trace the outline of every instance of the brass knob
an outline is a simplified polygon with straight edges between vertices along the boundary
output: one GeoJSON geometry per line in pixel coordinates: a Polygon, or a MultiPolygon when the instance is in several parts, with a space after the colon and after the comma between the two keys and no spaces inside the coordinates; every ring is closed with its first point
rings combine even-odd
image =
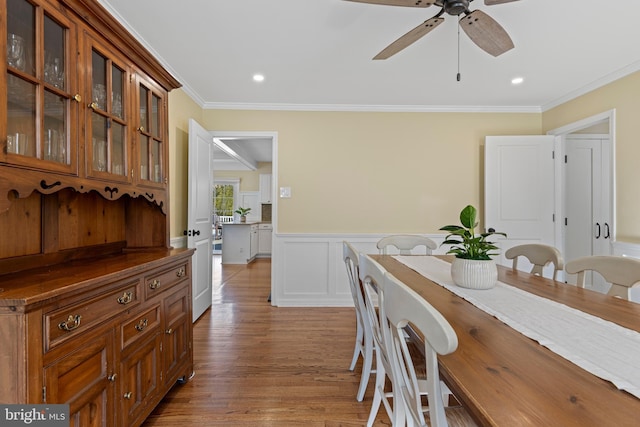
{"type": "Polygon", "coordinates": [[[138,131],[142,132],[146,131],[145,130],[144,126],[140,126],[138,129],[138,131]]]}
{"type": "Polygon", "coordinates": [[[176,272],[176,276],[179,277],[183,277],[185,274],[185,270],[183,266],[182,268],[181,268],[176,272]]]}
{"type": "Polygon", "coordinates": [[[149,285],[149,288],[153,290],[159,288],[161,283],[158,279],[154,279],[149,285]]]}
{"type": "Polygon", "coordinates": [[[117,302],[120,304],[124,305],[129,304],[132,300],[132,292],[124,292],[122,296],[117,298],[117,302]]]}
{"type": "Polygon", "coordinates": [[[110,382],[115,382],[116,378],[117,378],[117,374],[114,373],[112,374],[107,377],[110,382]]]}
{"type": "Polygon", "coordinates": [[[132,392],[127,392],[125,393],[124,393],[123,397],[126,399],[131,399],[132,397],[132,392]]]}
{"type": "Polygon", "coordinates": [[[90,108],[93,110],[99,109],[98,108],[98,104],[96,102],[92,102],[87,106],[90,108]]]}
{"type": "Polygon", "coordinates": [[[80,94],[75,94],[72,99],[79,103],[82,101],[82,98],[80,94]]]}
{"type": "Polygon", "coordinates": [[[171,328],[168,329],[164,332],[168,335],[171,335],[173,333],[173,329],[171,328]]]}
{"type": "Polygon", "coordinates": [[[140,332],[144,330],[148,325],[148,319],[145,318],[145,319],[140,320],[136,326],[135,324],[135,329],[140,332]]]}
{"type": "Polygon", "coordinates": [[[62,322],[58,324],[58,328],[65,331],[72,331],[76,329],[80,326],[81,319],[82,315],[69,315],[67,320],[62,322]]]}

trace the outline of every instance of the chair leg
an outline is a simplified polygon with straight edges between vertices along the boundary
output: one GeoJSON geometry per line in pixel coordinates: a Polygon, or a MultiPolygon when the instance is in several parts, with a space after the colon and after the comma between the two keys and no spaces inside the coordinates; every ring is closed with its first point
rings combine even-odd
{"type": "Polygon", "coordinates": [[[362,401],[372,372],[373,356],[373,341],[371,337],[365,337],[364,348],[363,366],[362,371],[360,383],[357,395],[357,401],[362,401]]]}
{"type": "Polygon", "coordinates": [[[349,370],[352,371],[354,370],[359,356],[362,352],[363,340],[363,335],[364,335],[362,326],[359,318],[357,318],[356,333],[355,346],[353,355],[351,363],[349,370]]]}
{"type": "Polygon", "coordinates": [[[379,410],[380,405],[384,396],[384,388],[386,377],[386,373],[381,361],[379,359],[380,356],[376,352],[376,374],[374,394],[371,408],[369,418],[367,423],[367,427],[372,427],[379,410]]]}

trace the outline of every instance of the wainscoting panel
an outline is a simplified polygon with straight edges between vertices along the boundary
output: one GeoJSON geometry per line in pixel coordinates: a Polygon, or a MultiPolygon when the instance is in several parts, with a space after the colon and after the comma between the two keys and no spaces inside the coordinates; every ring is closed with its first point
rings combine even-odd
{"type": "MultiPolygon", "coordinates": [[[[359,235],[279,234],[274,234],[273,239],[272,270],[272,304],[278,306],[349,306],[353,305],[342,255],[342,241],[349,241],[360,253],[377,254],[376,242],[385,235],[359,235]]],[[[445,235],[428,235],[439,244],[445,235]]],[[[433,253],[445,253],[442,247],[433,253]]]]}

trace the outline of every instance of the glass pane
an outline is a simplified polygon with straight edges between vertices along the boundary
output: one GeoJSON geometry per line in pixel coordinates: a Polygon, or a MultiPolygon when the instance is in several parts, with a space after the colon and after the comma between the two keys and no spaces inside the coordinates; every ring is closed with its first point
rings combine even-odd
{"type": "Polygon", "coordinates": [[[100,110],[106,111],[106,71],[107,59],[98,53],[94,51],[92,53],[92,102],[95,102],[100,110]]]}
{"type": "Polygon", "coordinates": [[[107,122],[106,118],[95,113],[92,113],[92,141],[93,169],[97,171],[106,171],[107,159],[107,147],[106,143],[107,139],[107,122]]]}
{"type": "Polygon", "coordinates": [[[111,110],[112,114],[119,118],[123,118],[123,90],[124,72],[120,69],[114,65],[112,67],[112,82],[111,105],[111,110]]]}
{"type": "Polygon", "coordinates": [[[156,182],[161,182],[162,174],[161,167],[160,150],[160,146],[159,142],[155,140],[151,142],[151,163],[152,167],[150,171],[151,175],[149,180],[156,182]]]}
{"type": "Polygon", "coordinates": [[[65,39],[64,28],[59,25],[45,14],[44,27],[45,60],[44,67],[44,78],[46,82],[60,89],[65,89],[65,39]]]}
{"type": "Polygon", "coordinates": [[[139,142],[140,148],[140,179],[145,180],[149,180],[149,151],[148,147],[149,143],[149,138],[141,133],[139,142]]]}
{"type": "Polygon", "coordinates": [[[65,128],[67,128],[67,106],[69,101],[65,98],[54,94],[45,90],[44,121],[44,132],[43,159],[67,164],[65,128]]]}
{"type": "Polygon", "coordinates": [[[10,74],[7,77],[7,151],[10,153],[15,153],[27,156],[35,156],[36,151],[35,146],[36,139],[35,112],[36,86],[10,74]]]}
{"type": "Polygon", "coordinates": [[[142,86],[140,86],[140,94],[139,92],[140,100],[139,112],[140,116],[140,126],[144,127],[145,130],[149,128],[147,121],[147,113],[148,109],[147,106],[148,94],[148,90],[142,86]]]}
{"type": "Polygon", "coordinates": [[[111,160],[111,173],[119,175],[125,175],[125,127],[114,121],[111,124],[112,139],[111,160]]]}
{"type": "Polygon", "coordinates": [[[151,127],[151,134],[156,137],[159,137],[160,127],[159,122],[160,124],[160,98],[155,95],[152,95],[152,104],[151,127]]]}
{"type": "Polygon", "coordinates": [[[29,3],[23,0],[7,0],[7,62],[8,66],[29,74],[34,75],[35,67],[35,8],[29,3]]]}

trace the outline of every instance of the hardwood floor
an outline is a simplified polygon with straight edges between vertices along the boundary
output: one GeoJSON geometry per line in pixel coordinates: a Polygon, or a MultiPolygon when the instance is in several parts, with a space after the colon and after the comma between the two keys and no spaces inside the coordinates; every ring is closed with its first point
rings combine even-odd
{"type": "MultiPolygon", "coordinates": [[[[188,383],[174,387],[145,423],[144,427],[187,426],[286,426],[339,427],[362,426],[366,424],[373,393],[373,376],[363,402],[357,402],[355,398],[359,381],[361,362],[352,373],[348,370],[353,350],[355,331],[354,308],[274,308],[267,301],[270,291],[270,260],[258,260],[248,266],[220,266],[218,257],[214,257],[214,287],[213,306],[194,324],[194,353],[195,375],[188,383]]],[[[391,425],[385,411],[381,407],[375,426],[391,425]]]]}

